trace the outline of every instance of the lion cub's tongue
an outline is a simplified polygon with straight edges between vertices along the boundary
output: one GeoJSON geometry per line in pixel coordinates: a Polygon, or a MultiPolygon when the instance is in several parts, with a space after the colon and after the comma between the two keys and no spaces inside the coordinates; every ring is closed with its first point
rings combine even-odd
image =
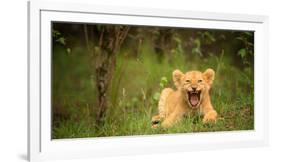
{"type": "Polygon", "coordinates": [[[190,98],[190,103],[191,101],[192,106],[194,106],[198,104],[199,100],[198,96],[196,94],[192,94],[190,98]]]}

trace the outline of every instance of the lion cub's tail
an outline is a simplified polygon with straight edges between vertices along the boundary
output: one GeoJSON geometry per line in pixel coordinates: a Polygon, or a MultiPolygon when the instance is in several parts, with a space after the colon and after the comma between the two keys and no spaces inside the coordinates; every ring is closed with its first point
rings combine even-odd
{"type": "Polygon", "coordinates": [[[160,118],[165,118],[166,115],[165,106],[167,98],[172,91],[173,93],[173,89],[169,88],[166,88],[162,90],[158,104],[158,109],[160,118]]]}

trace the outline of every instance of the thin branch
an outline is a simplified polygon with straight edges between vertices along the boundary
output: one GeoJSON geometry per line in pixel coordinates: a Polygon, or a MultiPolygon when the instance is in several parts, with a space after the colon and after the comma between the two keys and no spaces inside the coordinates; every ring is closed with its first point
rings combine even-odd
{"type": "Polygon", "coordinates": [[[84,27],[84,30],[85,40],[88,52],[92,51],[90,49],[89,39],[88,34],[88,32],[87,26],[85,23],[83,27],[84,27]]]}
{"type": "Polygon", "coordinates": [[[123,43],[129,31],[130,27],[128,26],[126,26],[124,30],[125,30],[123,33],[122,37],[121,38],[120,44],[124,44],[123,43]]]}
{"type": "Polygon", "coordinates": [[[103,38],[104,32],[104,27],[102,27],[102,29],[99,41],[99,47],[102,47],[103,38]]]}

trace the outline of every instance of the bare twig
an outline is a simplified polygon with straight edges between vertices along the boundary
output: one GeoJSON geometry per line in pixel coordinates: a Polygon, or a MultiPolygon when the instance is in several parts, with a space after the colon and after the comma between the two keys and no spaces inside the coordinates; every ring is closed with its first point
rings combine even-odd
{"type": "Polygon", "coordinates": [[[87,24],[84,24],[84,31],[86,46],[89,53],[91,51],[89,41],[88,33],[87,24]]]}

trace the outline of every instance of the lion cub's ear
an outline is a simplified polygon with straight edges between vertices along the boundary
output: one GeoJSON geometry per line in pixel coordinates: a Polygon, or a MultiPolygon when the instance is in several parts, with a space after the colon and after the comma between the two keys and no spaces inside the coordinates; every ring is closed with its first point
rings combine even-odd
{"type": "Polygon", "coordinates": [[[213,82],[215,75],[215,71],[212,69],[211,68],[207,69],[203,74],[203,77],[206,83],[210,85],[211,86],[213,82]]]}
{"type": "Polygon", "coordinates": [[[181,78],[185,75],[179,70],[177,69],[173,71],[173,79],[174,83],[177,88],[179,87],[181,83],[181,78]]]}

